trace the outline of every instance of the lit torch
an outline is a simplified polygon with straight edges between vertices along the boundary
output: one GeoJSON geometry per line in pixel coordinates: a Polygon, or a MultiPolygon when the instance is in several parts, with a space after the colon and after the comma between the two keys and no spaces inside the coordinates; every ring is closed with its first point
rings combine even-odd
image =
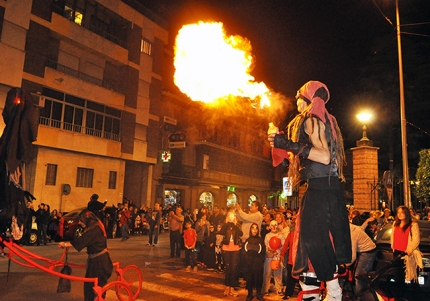
{"type": "Polygon", "coordinates": [[[263,82],[255,82],[254,77],[249,74],[253,66],[253,57],[251,53],[252,48],[248,39],[238,36],[226,36],[222,22],[206,23],[201,21],[197,24],[192,24],[183,26],[176,37],[174,66],[175,66],[174,82],[183,93],[189,96],[192,100],[209,103],[230,97],[244,97],[249,99],[253,105],[262,108],[270,105],[270,91],[263,82]]]}

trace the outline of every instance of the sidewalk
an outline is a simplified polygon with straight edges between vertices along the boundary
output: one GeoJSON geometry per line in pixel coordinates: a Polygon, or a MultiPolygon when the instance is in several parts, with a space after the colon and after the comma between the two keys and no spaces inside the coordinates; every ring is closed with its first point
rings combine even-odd
{"type": "MultiPolygon", "coordinates": [[[[108,246],[113,262],[119,261],[122,268],[128,265],[136,265],[141,270],[143,277],[142,290],[137,300],[142,301],[190,301],[245,300],[247,293],[245,288],[238,288],[239,297],[224,296],[224,274],[216,273],[202,268],[197,272],[185,272],[184,253],[183,251],[180,259],[170,259],[169,233],[162,233],[156,247],[146,246],[148,236],[132,236],[129,240],[122,242],[118,239],[108,239],[108,246]]],[[[71,293],[56,294],[58,279],[37,269],[24,267],[12,262],[10,268],[10,273],[7,281],[8,258],[0,258],[0,293],[2,300],[13,301],[29,300],[36,301],[56,300],[73,301],[83,300],[83,283],[72,282],[72,289],[71,293]]],[[[52,243],[45,246],[34,246],[26,247],[29,251],[51,259],[56,259],[60,257],[62,252],[56,245],[52,243]]],[[[69,252],[69,262],[77,264],[85,264],[87,255],[72,248],[69,252]]],[[[106,301],[117,300],[114,289],[107,292],[106,301]]],[[[265,296],[266,301],[283,300],[273,292],[270,296],[265,296]]],[[[84,269],[73,269],[72,275],[84,276],[84,269]]],[[[117,279],[114,272],[109,282],[117,279]]],[[[295,297],[288,300],[296,301],[295,297]]]]}

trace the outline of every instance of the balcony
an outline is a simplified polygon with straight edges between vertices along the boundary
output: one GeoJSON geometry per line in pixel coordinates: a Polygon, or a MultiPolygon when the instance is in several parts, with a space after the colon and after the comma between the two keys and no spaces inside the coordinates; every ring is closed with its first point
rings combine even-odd
{"type": "Polygon", "coordinates": [[[104,132],[102,131],[84,127],[82,126],[64,122],[57,120],[52,119],[43,117],[39,117],[39,124],[45,126],[61,129],[67,131],[100,138],[120,142],[120,135],[112,133],[104,132]]]}
{"type": "Polygon", "coordinates": [[[53,69],[70,76],[74,77],[101,87],[103,87],[112,91],[119,93],[123,93],[120,89],[109,84],[105,81],[100,79],[81,72],[60,64],[54,61],[47,59],[46,60],[45,66],[49,68],[53,69]]]}

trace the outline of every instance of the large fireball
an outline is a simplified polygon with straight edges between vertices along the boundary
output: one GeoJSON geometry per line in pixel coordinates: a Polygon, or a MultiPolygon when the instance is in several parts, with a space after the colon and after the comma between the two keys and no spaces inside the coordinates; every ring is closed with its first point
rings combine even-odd
{"type": "Polygon", "coordinates": [[[253,66],[253,57],[251,53],[252,48],[250,42],[245,38],[238,36],[226,36],[222,23],[217,22],[207,23],[201,21],[197,24],[185,25],[180,29],[176,38],[174,64],[175,68],[174,81],[180,90],[193,100],[209,103],[221,98],[236,96],[249,98],[254,103],[258,103],[262,107],[270,105],[268,97],[271,93],[264,83],[258,83],[254,81],[254,77],[249,74],[253,66]]]}

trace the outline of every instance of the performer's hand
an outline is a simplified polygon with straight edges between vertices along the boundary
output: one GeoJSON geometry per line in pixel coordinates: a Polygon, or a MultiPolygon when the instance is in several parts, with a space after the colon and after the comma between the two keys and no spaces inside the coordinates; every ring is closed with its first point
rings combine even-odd
{"type": "Polygon", "coordinates": [[[270,133],[272,134],[268,134],[268,138],[267,138],[269,142],[271,147],[273,148],[274,146],[274,138],[276,134],[277,133],[270,133]]]}
{"type": "Polygon", "coordinates": [[[236,210],[239,211],[241,210],[241,206],[238,204],[236,204],[235,207],[236,210]]]}

